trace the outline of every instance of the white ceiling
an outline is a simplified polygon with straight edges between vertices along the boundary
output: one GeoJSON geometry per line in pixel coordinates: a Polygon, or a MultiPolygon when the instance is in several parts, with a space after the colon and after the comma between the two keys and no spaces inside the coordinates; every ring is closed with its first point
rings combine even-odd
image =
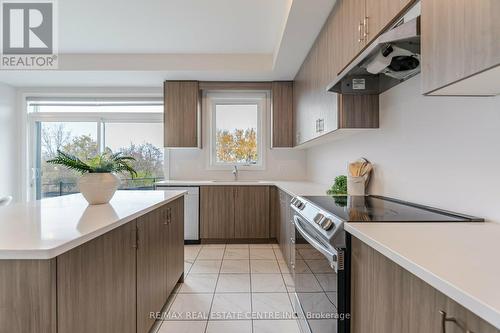
{"type": "Polygon", "coordinates": [[[336,0],[150,0],[146,1],[130,0],[58,0],[59,16],[59,69],[54,71],[0,71],[0,82],[22,87],[75,86],[160,86],[165,79],[231,80],[276,80],[293,79],[296,73],[333,6],[336,0]]]}
{"type": "Polygon", "coordinates": [[[241,53],[272,53],[279,39],[283,23],[286,19],[288,0],[149,0],[145,1],[135,0],[59,0],[59,42],[60,53],[241,53]]]}

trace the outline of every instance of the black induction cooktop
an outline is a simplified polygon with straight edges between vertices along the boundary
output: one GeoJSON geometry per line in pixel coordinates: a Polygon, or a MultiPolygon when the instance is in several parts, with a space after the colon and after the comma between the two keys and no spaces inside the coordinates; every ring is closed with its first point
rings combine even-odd
{"type": "Polygon", "coordinates": [[[342,220],[348,222],[480,222],[485,220],[480,218],[454,213],[385,197],[379,196],[304,196],[303,198],[327,212],[332,214],[342,220]]]}

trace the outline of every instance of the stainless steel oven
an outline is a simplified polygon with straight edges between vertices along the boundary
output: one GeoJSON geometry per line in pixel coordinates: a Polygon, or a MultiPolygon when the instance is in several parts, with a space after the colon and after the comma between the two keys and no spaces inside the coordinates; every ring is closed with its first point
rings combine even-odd
{"type": "Polygon", "coordinates": [[[350,237],[344,230],[344,223],[403,222],[462,222],[483,221],[478,218],[449,212],[379,196],[308,196],[292,198],[294,235],[292,239],[292,266],[295,288],[295,310],[299,318],[303,333],[350,333],[350,277],[351,271],[350,258],[351,254],[350,237]]]}
{"type": "MultiPolygon", "coordinates": [[[[350,317],[349,310],[349,282],[348,265],[346,268],[347,252],[344,248],[336,248],[333,242],[317,229],[317,223],[312,223],[300,213],[296,211],[293,217],[293,222],[295,229],[295,237],[293,243],[293,251],[292,262],[295,296],[294,309],[297,314],[301,328],[303,333],[331,333],[335,332],[348,333],[350,317]]],[[[336,238],[341,238],[340,243],[345,245],[345,232],[335,234],[336,238]]]]}

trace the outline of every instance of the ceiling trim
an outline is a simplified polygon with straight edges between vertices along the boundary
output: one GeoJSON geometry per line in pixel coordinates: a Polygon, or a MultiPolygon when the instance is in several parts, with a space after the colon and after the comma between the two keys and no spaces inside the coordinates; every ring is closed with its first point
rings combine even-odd
{"type": "MultiPolygon", "coordinates": [[[[272,71],[272,54],[61,54],[58,56],[59,64],[58,68],[50,71],[217,71],[221,70],[226,71],[272,71]]],[[[0,72],[8,72],[8,70],[3,70],[0,72]]]]}

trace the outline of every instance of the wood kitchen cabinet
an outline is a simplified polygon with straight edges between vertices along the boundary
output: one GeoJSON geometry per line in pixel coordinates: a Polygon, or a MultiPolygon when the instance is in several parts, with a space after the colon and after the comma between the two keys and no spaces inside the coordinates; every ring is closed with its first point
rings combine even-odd
{"type": "Polygon", "coordinates": [[[340,0],[335,6],[298,72],[294,80],[293,93],[294,131],[294,145],[300,145],[329,133],[344,129],[379,128],[379,118],[378,95],[344,95],[325,91],[328,84],[334,80],[342,69],[347,66],[366,45],[360,39],[359,23],[363,21],[365,13],[365,1],[357,0],[350,1],[340,0]]]}
{"type": "Polygon", "coordinates": [[[56,280],[57,268],[56,259],[49,260],[0,260],[0,332],[45,333],[57,333],[57,293],[56,280]]]}
{"type": "Polygon", "coordinates": [[[498,17],[500,12],[500,1],[496,0],[466,1],[446,0],[422,0],[421,37],[422,63],[422,85],[424,94],[439,95],[495,95],[500,93],[500,45],[499,41],[500,31],[500,21],[498,17]]]}
{"type": "Polygon", "coordinates": [[[268,186],[236,186],[234,194],[235,195],[234,204],[234,223],[235,239],[269,239],[270,201],[270,194],[268,186]]]}
{"type": "Polygon", "coordinates": [[[201,140],[200,131],[201,125],[201,99],[198,81],[165,81],[164,86],[164,146],[175,148],[179,147],[186,148],[201,148],[201,140]]]}
{"type": "MultiPolygon", "coordinates": [[[[378,333],[395,332],[418,333],[442,333],[442,318],[439,310],[446,311],[448,317],[455,317],[463,327],[477,333],[499,333],[500,331],[458,304],[425,282],[404,269],[358,239],[352,237],[352,262],[351,282],[351,333],[378,333]]],[[[446,333],[462,333],[466,331],[452,323],[446,323],[446,333]]]]}
{"type": "MultiPolygon", "coordinates": [[[[366,5],[364,0],[342,0],[338,5],[338,13],[335,14],[340,16],[340,21],[342,22],[341,31],[342,37],[340,41],[342,43],[335,47],[339,47],[343,50],[342,57],[342,61],[341,70],[348,65],[367,44],[364,36],[365,30],[364,24],[366,12],[366,5]]],[[[374,2],[378,4],[380,1],[370,0],[366,0],[374,2]]]]}
{"type": "Polygon", "coordinates": [[[363,23],[364,32],[363,36],[365,45],[367,45],[393,24],[404,12],[416,2],[415,0],[365,0],[365,19],[363,23]]]}
{"type": "Polygon", "coordinates": [[[391,25],[407,10],[414,4],[416,0],[338,0],[311,49],[294,79],[293,95],[294,129],[294,145],[301,145],[324,135],[342,130],[379,127],[379,95],[345,95],[327,92],[326,88],[338,75],[362,50],[391,25]]]}
{"type": "Polygon", "coordinates": [[[169,293],[167,289],[168,263],[167,257],[168,253],[168,243],[169,237],[167,215],[167,208],[164,207],[137,219],[137,234],[138,232],[137,242],[137,332],[148,332],[156,320],[148,315],[153,309],[161,309],[167,298],[169,293]]]}
{"type": "Polygon", "coordinates": [[[136,327],[136,224],[134,220],[106,234],[57,257],[57,333],[106,333],[111,332],[136,333],[136,327]]]}
{"type": "Polygon", "coordinates": [[[292,224],[293,216],[290,205],[292,197],[284,191],[279,190],[280,215],[279,232],[279,236],[278,240],[279,246],[288,267],[291,272],[292,252],[291,254],[292,249],[291,242],[292,238],[294,238],[294,228],[292,224]]]}
{"type": "Polygon", "coordinates": [[[415,3],[415,0],[339,0],[330,17],[326,24],[326,31],[330,26],[333,30],[332,37],[332,43],[335,43],[334,47],[342,50],[334,56],[336,58],[330,61],[339,62],[335,67],[337,74],[341,72],[359,53],[377,37],[394,23],[409,7],[415,3]]]}
{"type": "Polygon", "coordinates": [[[200,223],[201,239],[230,239],[234,238],[234,186],[202,186],[200,189],[200,223]]]}
{"type": "Polygon", "coordinates": [[[293,147],[293,81],[276,81],[272,83],[271,93],[272,95],[272,148],[287,147],[293,147]]]}
{"type": "Polygon", "coordinates": [[[271,226],[270,190],[269,186],[219,186],[202,186],[200,189],[200,223],[201,237],[202,241],[223,241],[239,239],[242,240],[249,240],[269,239],[271,234],[270,230],[271,226]]]}
{"type": "Polygon", "coordinates": [[[178,282],[182,282],[184,277],[184,199],[177,199],[165,206],[168,231],[167,243],[166,244],[167,268],[167,279],[166,277],[167,285],[167,295],[170,295],[178,282]]]}

